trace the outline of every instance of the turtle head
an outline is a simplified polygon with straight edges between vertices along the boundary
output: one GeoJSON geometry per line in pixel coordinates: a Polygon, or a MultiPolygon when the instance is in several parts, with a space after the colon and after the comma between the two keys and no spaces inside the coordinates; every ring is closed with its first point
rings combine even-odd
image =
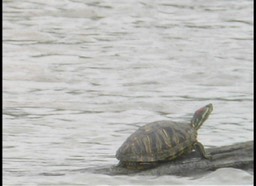
{"type": "Polygon", "coordinates": [[[193,117],[191,121],[191,124],[197,131],[201,126],[211,113],[213,109],[213,105],[211,103],[199,109],[195,112],[193,117]]]}

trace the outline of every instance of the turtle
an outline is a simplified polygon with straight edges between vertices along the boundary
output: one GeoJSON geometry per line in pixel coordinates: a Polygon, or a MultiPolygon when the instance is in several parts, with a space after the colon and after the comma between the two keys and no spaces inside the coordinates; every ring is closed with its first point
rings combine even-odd
{"type": "Polygon", "coordinates": [[[191,152],[195,150],[200,153],[201,157],[210,160],[212,155],[206,153],[204,147],[197,139],[197,131],[206,120],[211,113],[213,109],[213,105],[211,103],[195,111],[195,112],[190,122],[185,123],[172,121],[168,120],[158,121],[152,122],[138,128],[135,132],[131,134],[116,152],[116,157],[119,161],[117,166],[129,169],[140,170],[152,168],[164,162],[173,160],[191,152]]]}

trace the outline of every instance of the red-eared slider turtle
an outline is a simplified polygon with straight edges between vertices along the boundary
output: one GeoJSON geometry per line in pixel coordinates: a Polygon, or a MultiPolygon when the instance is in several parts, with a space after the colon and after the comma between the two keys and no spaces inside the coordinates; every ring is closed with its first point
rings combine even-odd
{"type": "Polygon", "coordinates": [[[145,169],[153,167],[157,165],[161,162],[172,160],[182,155],[183,154],[191,152],[194,148],[200,152],[201,156],[207,159],[210,159],[210,155],[207,155],[202,144],[197,141],[197,131],[208,117],[213,109],[213,104],[208,104],[195,112],[191,122],[185,123],[181,123],[170,121],[160,121],[149,123],[141,127],[127,138],[120,148],[116,151],[116,158],[120,161],[118,165],[119,166],[131,169],[145,169]]]}

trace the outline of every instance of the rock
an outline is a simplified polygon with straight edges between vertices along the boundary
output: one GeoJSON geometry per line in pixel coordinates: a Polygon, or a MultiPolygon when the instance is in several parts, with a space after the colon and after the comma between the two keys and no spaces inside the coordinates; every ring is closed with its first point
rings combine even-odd
{"type": "Polygon", "coordinates": [[[190,176],[196,174],[205,173],[209,171],[213,171],[217,169],[227,167],[231,167],[245,170],[249,172],[253,172],[253,166],[254,162],[253,155],[253,141],[248,141],[246,142],[238,143],[231,145],[220,147],[209,148],[205,150],[212,155],[212,160],[202,159],[201,157],[196,151],[172,161],[162,163],[158,166],[154,168],[142,171],[138,171],[130,170],[120,167],[115,166],[109,167],[101,167],[86,169],[89,171],[95,173],[111,175],[126,175],[130,174],[149,175],[167,175],[190,176]]]}

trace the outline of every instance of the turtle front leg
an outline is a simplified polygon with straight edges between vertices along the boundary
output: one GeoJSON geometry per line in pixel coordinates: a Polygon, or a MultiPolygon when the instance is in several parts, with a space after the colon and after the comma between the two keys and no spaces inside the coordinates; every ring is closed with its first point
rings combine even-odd
{"type": "Polygon", "coordinates": [[[207,154],[205,150],[203,145],[199,142],[196,142],[194,145],[195,150],[200,153],[200,155],[206,159],[211,160],[212,158],[213,157],[209,154],[207,154]]]}

